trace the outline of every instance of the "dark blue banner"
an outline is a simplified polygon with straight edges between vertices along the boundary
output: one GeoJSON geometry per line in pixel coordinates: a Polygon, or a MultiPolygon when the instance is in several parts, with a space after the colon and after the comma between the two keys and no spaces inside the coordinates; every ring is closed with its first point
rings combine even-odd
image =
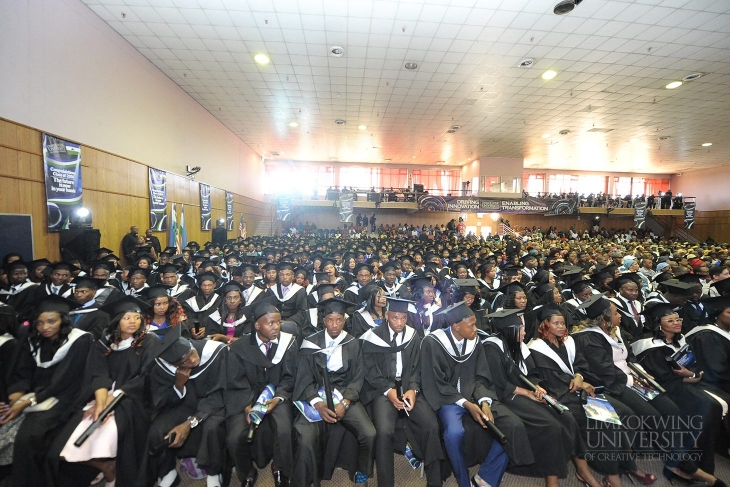
{"type": "Polygon", "coordinates": [[[71,215],[82,206],[82,195],[81,158],[80,145],[42,133],[45,184],[47,204],[47,226],[49,231],[59,231],[63,229],[68,229],[71,222],[71,215]]]}

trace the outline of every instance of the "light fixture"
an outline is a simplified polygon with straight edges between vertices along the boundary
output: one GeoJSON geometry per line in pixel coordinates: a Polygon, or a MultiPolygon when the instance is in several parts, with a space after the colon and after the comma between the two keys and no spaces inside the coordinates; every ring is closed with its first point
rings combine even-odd
{"type": "Polygon", "coordinates": [[[335,122],[335,124],[340,125],[345,125],[346,123],[346,121],[342,119],[336,119],[335,122]]]}
{"type": "Polygon", "coordinates": [[[550,133],[546,133],[542,135],[542,139],[543,138],[547,139],[548,138],[552,135],[548,134],[550,133]]]}
{"type": "Polygon", "coordinates": [[[522,60],[518,63],[518,67],[526,68],[530,67],[534,64],[535,60],[531,58],[527,58],[522,60]]]}
{"type": "Polygon", "coordinates": [[[576,6],[582,2],[582,0],[561,0],[555,5],[554,10],[554,14],[559,15],[564,15],[570,13],[576,6]]]}
{"type": "Polygon", "coordinates": [[[365,125],[359,125],[358,128],[360,130],[366,130],[367,128],[367,126],[365,125]]]}
{"type": "Polygon", "coordinates": [[[333,46],[330,50],[330,54],[334,57],[342,57],[344,54],[344,48],[340,46],[333,46]]]}
{"type": "Polygon", "coordinates": [[[296,122],[290,122],[289,125],[291,127],[298,127],[298,123],[296,122]]]}
{"type": "Polygon", "coordinates": [[[413,70],[417,69],[418,65],[417,63],[413,62],[408,62],[406,63],[405,63],[404,67],[409,70],[413,70]]]}
{"type": "Polygon", "coordinates": [[[81,207],[76,211],[76,215],[81,218],[86,218],[88,215],[89,217],[90,212],[87,208],[83,207],[81,207]]]}
{"type": "Polygon", "coordinates": [[[551,80],[557,76],[557,72],[552,70],[548,70],[541,75],[542,79],[547,80],[551,80]]]}
{"type": "Polygon", "coordinates": [[[254,55],[254,60],[256,63],[264,65],[269,63],[270,59],[268,55],[262,53],[254,55]]]}
{"type": "Polygon", "coordinates": [[[703,73],[694,73],[683,77],[683,81],[687,82],[695,80],[703,76],[705,74],[703,73]]]}
{"type": "Polygon", "coordinates": [[[413,157],[412,155],[412,159],[415,159],[416,158],[415,154],[413,157]]]}
{"type": "Polygon", "coordinates": [[[384,159],[384,162],[390,162],[393,160],[389,158],[386,159],[384,159]]]}
{"type": "Polygon", "coordinates": [[[681,81],[675,81],[666,85],[665,89],[673,89],[677,88],[683,84],[681,81]]]}
{"type": "Polygon", "coordinates": [[[707,147],[712,146],[712,143],[708,142],[702,144],[703,147],[707,147]]]}

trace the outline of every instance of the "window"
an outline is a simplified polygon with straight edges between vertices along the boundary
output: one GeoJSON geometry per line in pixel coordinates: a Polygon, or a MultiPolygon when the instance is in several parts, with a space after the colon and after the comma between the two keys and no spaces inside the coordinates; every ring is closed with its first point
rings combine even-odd
{"type": "Polygon", "coordinates": [[[334,186],[334,168],[331,166],[316,166],[302,165],[277,164],[273,165],[265,165],[264,194],[284,194],[297,195],[309,197],[313,195],[316,190],[319,195],[325,195],[327,188],[334,186]]]}
{"type": "Polygon", "coordinates": [[[350,187],[361,190],[368,190],[374,187],[377,191],[381,188],[390,189],[400,189],[404,188],[408,185],[407,176],[408,169],[382,168],[356,167],[340,167],[339,184],[340,187],[350,187]]]}
{"type": "Polygon", "coordinates": [[[558,194],[578,191],[578,184],[579,178],[577,175],[561,174],[550,174],[548,177],[548,192],[552,194],[558,194]]]}
{"type": "Polygon", "coordinates": [[[614,196],[631,194],[632,184],[632,177],[614,177],[614,183],[613,194],[614,196]]]}
{"type": "Polygon", "coordinates": [[[538,192],[543,194],[545,185],[545,174],[525,174],[524,178],[526,181],[524,188],[526,192],[532,196],[536,196],[538,192]]]}
{"type": "Polygon", "coordinates": [[[656,195],[659,191],[664,192],[668,191],[670,187],[670,180],[666,179],[653,179],[647,178],[645,180],[644,189],[641,193],[647,196],[652,194],[656,195]]]}
{"type": "Polygon", "coordinates": [[[607,176],[589,175],[580,175],[578,178],[578,186],[575,191],[587,195],[591,193],[597,194],[600,193],[605,193],[607,190],[607,176]]]}
{"type": "Polygon", "coordinates": [[[670,180],[666,179],[633,177],[614,177],[614,185],[613,194],[622,196],[631,195],[635,197],[643,194],[647,196],[652,194],[656,195],[659,191],[664,192],[669,189],[670,180]]]}
{"type": "Polygon", "coordinates": [[[461,170],[412,170],[412,180],[413,184],[422,184],[425,190],[431,194],[440,195],[450,194],[456,196],[460,194],[461,170]]]}

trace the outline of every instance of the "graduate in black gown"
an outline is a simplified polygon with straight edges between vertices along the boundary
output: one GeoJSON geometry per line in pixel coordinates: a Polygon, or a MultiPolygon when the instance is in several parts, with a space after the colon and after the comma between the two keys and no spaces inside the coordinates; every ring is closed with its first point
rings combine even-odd
{"type": "Polygon", "coordinates": [[[681,413],[679,420],[690,426],[691,430],[685,433],[692,436],[691,451],[701,453],[697,459],[696,470],[687,470],[685,466],[681,466],[681,471],[673,470],[664,472],[670,479],[674,476],[699,480],[720,487],[725,485],[714,477],[714,441],[715,433],[720,426],[722,406],[717,400],[706,393],[702,383],[703,372],[694,367],[690,369],[678,364],[674,366],[667,359],[678,352],[686,343],[682,331],[682,321],[672,304],[661,303],[643,311],[647,316],[646,326],[651,332],[646,333],[631,344],[633,352],[646,371],[654,377],[656,381],[666,389],[668,397],[679,406],[681,413]],[[691,419],[701,416],[701,425],[691,419]]]}
{"type": "MultiPolygon", "coordinates": [[[[368,410],[376,429],[376,461],[378,486],[394,487],[394,450],[404,453],[406,441],[411,444],[415,457],[423,460],[428,486],[440,486],[448,475],[436,415],[424,398],[417,395],[420,390],[420,351],[421,339],[412,327],[407,326],[409,301],[388,298],[384,322],[361,335],[363,364],[365,371],[365,379],[361,394],[361,400],[368,410]]],[[[378,287],[376,292],[384,296],[384,291],[378,287]]]]}
{"type": "Polygon", "coordinates": [[[276,265],[277,275],[277,280],[276,285],[269,290],[274,293],[281,303],[279,307],[281,311],[282,320],[286,322],[292,322],[297,325],[295,327],[288,323],[284,325],[284,331],[297,335],[301,333],[301,328],[307,317],[307,310],[308,310],[306,289],[294,282],[294,271],[295,265],[288,262],[282,262],[276,265]]]}
{"type": "Polygon", "coordinates": [[[358,338],[367,332],[382,324],[385,315],[386,299],[386,295],[384,290],[375,284],[370,284],[360,288],[358,302],[365,303],[363,307],[352,313],[346,324],[346,330],[351,334],[358,338]]]}
{"type": "Polygon", "coordinates": [[[109,325],[109,316],[104,312],[99,310],[100,305],[96,303],[96,292],[105,285],[105,280],[96,279],[86,276],[78,276],[72,282],[74,285],[72,294],[70,298],[77,302],[81,306],[69,312],[69,317],[74,327],[90,333],[98,340],[109,325]]]}
{"type": "Polygon", "coordinates": [[[212,272],[205,272],[196,276],[198,291],[194,297],[189,298],[182,303],[190,314],[189,319],[193,320],[193,317],[199,323],[203,322],[205,317],[215,311],[220,304],[220,295],[215,292],[216,284],[218,280],[218,276],[212,272]]]}
{"type": "Polygon", "coordinates": [[[293,427],[294,409],[291,399],[294,387],[298,346],[294,336],[281,330],[281,316],[277,307],[270,299],[254,304],[252,318],[254,331],[231,343],[227,359],[227,386],[225,394],[226,408],[226,441],[229,452],[233,459],[243,486],[253,487],[258,476],[254,463],[262,469],[272,460],[271,467],[276,487],[288,485],[288,481],[292,476],[294,461],[294,431],[293,427]],[[268,387],[273,390],[273,396],[265,402],[267,409],[262,421],[257,424],[252,422],[249,414],[262,393],[268,387]],[[248,440],[251,428],[255,429],[252,443],[248,440]]]}
{"type": "Polygon", "coordinates": [[[525,427],[517,416],[496,400],[496,394],[488,388],[491,379],[485,353],[477,337],[476,319],[472,311],[461,302],[441,311],[442,322],[446,328],[433,331],[422,341],[421,360],[421,382],[424,398],[436,413],[443,429],[445,448],[457,481],[460,487],[481,486],[498,486],[509,463],[515,466],[532,464],[534,460],[525,427]],[[504,445],[492,440],[487,428],[487,421],[493,422],[508,438],[504,445]],[[481,462],[479,473],[470,479],[468,467],[481,462]]]}
{"type": "Polygon", "coordinates": [[[423,337],[427,335],[432,331],[441,328],[441,323],[436,316],[440,307],[435,301],[436,295],[435,291],[434,278],[428,275],[417,274],[409,280],[411,286],[412,298],[415,302],[415,312],[411,312],[411,318],[414,327],[420,336],[423,337]]]}
{"type": "Polygon", "coordinates": [[[168,294],[179,302],[183,302],[195,296],[195,291],[189,283],[182,280],[178,274],[178,267],[173,264],[166,264],[159,267],[158,268],[160,283],[166,286],[171,286],[168,290],[168,294]]]}
{"type": "Polygon", "coordinates": [[[697,365],[704,373],[702,377],[702,384],[730,395],[730,296],[724,296],[704,298],[702,302],[709,311],[709,316],[711,320],[711,324],[695,327],[685,337],[693,350],[697,365]]]}
{"type": "Polygon", "coordinates": [[[206,336],[211,339],[226,343],[230,343],[244,335],[252,332],[252,323],[249,319],[249,315],[244,312],[245,305],[243,295],[243,286],[234,280],[220,287],[216,292],[222,297],[219,300],[220,304],[217,309],[206,317],[201,324],[205,329],[206,336]]]}
{"type": "MultiPolygon", "coordinates": [[[[495,334],[482,340],[492,380],[492,387],[498,400],[521,419],[526,428],[535,460],[533,464],[512,468],[511,473],[535,477],[545,477],[547,486],[558,486],[558,478],[567,478],[567,463],[573,458],[579,475],[591,485],[600,485],[593,476],[584,458],[586,446],[581,437],[579,428],[572,415],[560,415],[548,405],[542,397],[544,390],[531,391],[521,377],[525,377],[532,362],[530,350],[523,342],[525,335],[525,327],[520,317],[522,310],[511,309],[493,313],[490,317],[495,334]]],[[[548,305],[541,312],[545,313],[557,305],[548,305]]]]}
{"type": "Polygon", "coordinates": [[[32,304],[41,291],[39,285],[29,280],[27,265],[21,261],[15,261],[5,266],[5,270],[8,280],[8,289],[0,289],[0,300],[13,307],[20,318],[25,319],[32,310],[28,309],[32,304]]]}
{"type": "Polygon", "coordinates": [[[67,313],[79,304],[53,294],[34,304],[31,325],[26,341],[21,345],[8,386],[10,406],[0,417],[0,457],[6,457],[8,448],[12,451],[13,485],[17,487],[34,487],[47,484],[45,464],[45,457],[53,435],[63,426],[70,416],[83,384],[81,380],[93,340],[92,334],[72,327],[67,313]]]}
{"type": "MultiPolygon", "coordinates": [[[[528,345],[533,359],[534,368],[528,368],[529,375],[533,381],[566,406],[578,425],[582,436],[589,448],[587,458],[591,467],[600,472],[613,487],[618,487],[622,485],[620,474],[627,470],[636,470],[635,466],[621,456],[613,456],[607,453],[618,450],[630,452],[630,447],[624,430],[615,425],[588,419],[579,395],[584,390],[589,396],[595,396],[594,386],[583,379],[589,374],[589,367],[582,354],[577,348],[573,339],[568,334],[564,312],[559,307],[548,307],[540,313],[540,325],[537,331],[539,337],[530,341],[528,345]],[[608,428],[614,433],[611,437],[613,443],[604,441],[602,434],[608,428]]],[[[619,417],[630,415],[631,411],[618,401],[607,397],[619,417]]],[[[590,483],[589,479],[581,478],[584,483],[590,483]]]]}
{"type": "Polygon", "coordinates": [[[297,486],[320,485],[320,479],[330,479],[340,450],[345,454],[352,453],[347,447],[340,448],[343,437],[343,427],[357,438],[355,465],[348,465],[351,474],[359,481],[372,475],[376,431],[364,407],[360,402],[360,397],[364,374],[359,341],[344,330],[346,309],[357,305],[335,298],[317,303],[324,308],[324,329],[306,338],[302,343],[297,364],[297,374],[293,396],[294,400],[309,403],[319,414],[321,420],[311,422],[301,414],[295,420],[298,447],[296,455],[292,484],[297,486]]]}
{"type": "Polygon", "coordinates": [[[148,447],[151,453],[145,457],[149,465],[140,469],[140,473],[158,478],[158,487],[167,487],[178,485],[180,481],[176,469],[176,458],[195,457],[197,464],[205,468],[209,478],[206,484],[210,487],[220,487],[225,455],[225,427],[224,394],[226,383],[226,357],[227,349],[224,344],[211,340],[192,341],[180,336],[181,327],[175,327],[161,340],[157,357],[149,374],[153,412],[148,437],[148,447]]]}
{"type": "Polygon", "coordinates": [[[154,358],[155,348],[159,340],[156,335],[145,332],[142,311],[150,306],[134,297],[125,297],[105,306],[102,311],[113,317],[101,339],[94,343],[87,362],[83,391],[76,405],[77,411],[55,439],[49,453],[48,463],[57,485],[70,487],[83,483],[88,485],[101,470],[107,482],[116,481],[116,485],[145,487],[139,483],[137,468],[147,453],[146,444],[150,413],[146,381],[146,370],[154,358]],[[81,447],[74,447],[74,442],[121,391],[125,395],[115,408],[113,415],[98,428],[81,447]],[[116,457],[109,457],[109,443],[116,440],[116,457]]]}
{"type": "Polygon", "coordinates": [[[202,339],[205,335],[205,328],[198,326],[197,331],[194,326],[190,329],[186,311],[179,302],[168,294],[169,286],[159,284],[154,286],[147,288],[141,297],[148,305],[143,311],[144,322],[146,331],[154,334],[161,338],[168,333],[172,332],[174,328],[181,327],[180,335],[186,338],[202,339]]]}

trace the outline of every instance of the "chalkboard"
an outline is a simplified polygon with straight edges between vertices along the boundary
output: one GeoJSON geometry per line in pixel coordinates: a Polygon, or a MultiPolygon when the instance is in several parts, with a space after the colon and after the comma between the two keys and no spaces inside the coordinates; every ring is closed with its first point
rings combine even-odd
{"type": "Polygon", "coordinates": [[[0,214],[0,258],[11,252],[17,253],[21,255],[25,261],[34,260],[33,247],[32,215],[6,214],[0,214]]]}

